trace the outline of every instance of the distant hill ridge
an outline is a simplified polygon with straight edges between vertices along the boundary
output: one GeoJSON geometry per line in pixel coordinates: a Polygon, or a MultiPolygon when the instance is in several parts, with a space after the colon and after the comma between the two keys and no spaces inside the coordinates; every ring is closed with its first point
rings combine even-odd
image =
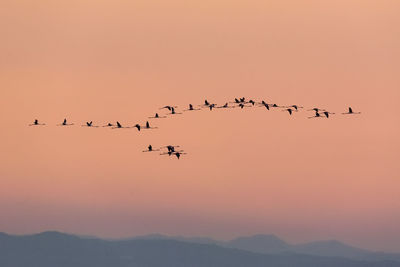
{"type": "Polygon", "coordinates": [[[175,240],[205,244],[214,244],[225,247],[239,249],[259,253],[269,254],[284,253],[292,253],[312,255],[321,256],[340,257],[358,260],[383,260],[388,259],[398,261],[400,261],[400,253],[394,253],[376,252],[351,246],[336,240],[330,240],[316,241],[299,244],[291,244],[284,241],[275,235],[270,235],[260,234],[251,236],[239,237],[229,241],[220,241],[205,237],[192,237],[170,236],[159,234],[150,234],[152,235],[147,235],[135,237],[132,239],[144,239],[151,238],[175,240]]]}
{"type": "Polygon", "coordinates": [[[240,237],[227,242],[219,241],[208,238],[195,238],[173,237],[155,234],[122,240],[105,240],[92,237],[82,237],[53,231],[30,235],[21,235],[17,236],[0,233],[0,267],[19,267],[24,266],[37,267],[86,267],[90,266],[103,267],[133,267],[137,266],[148,267],[175,267],[179,266],[192,267],[237,267],[241,266],[252,267],[287,267],[291,266],[302,267],[314,266],[323,267],[356,267],[360,266],[381,267],[400,267],[400,259],[399,254],[377,253],[351,247],[336,241],[320,241],[297,245],[291,245],[273,235],[259,235],[248,237],[240,237]]]}

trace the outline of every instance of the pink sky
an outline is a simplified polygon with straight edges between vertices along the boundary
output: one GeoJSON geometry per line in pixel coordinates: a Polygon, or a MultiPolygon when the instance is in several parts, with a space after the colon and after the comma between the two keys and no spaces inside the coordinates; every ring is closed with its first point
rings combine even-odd
{"type": "Polygon", "coordinates": [[[381,0],[297,1],[292,0],[208,1],[97,1],[4,0],[0,12],[0,75],[2,127],[0,134],[0,231],[22,234],[54,229],[68,232],[106,237],[123,237],[156,232],[194,236],[199,235],[225,239],[248,234],[273,233],[291,242],[300,242],[321,239],[338,239],[354,245],[377,250],[400,251],[400,124],[398,106],[400,95],[400,1],[381,0]],[[203,111],[154,122],[159,130],[139,133],[134,130],[89,129],[80,127],[54,127],[66,117],[79,125],[91,119],[97,124],[118,120],[125,124],[143,123],[162,106],[173,103],[185,109],[187,103],[200,104],[205,98],[221,104],[240,96],[284,104],[298,104],[310,108],[318,106],[340,114],[350,106],[363,113],[358,116],[337,115],[328,120],[307,120],[312,113],[302,111],[289,117],[287,113],[260,109],[203,111]],[[179,160],[141,152],[149,144],[156,145],[181,144],[189,154],[179,160]],[[48,123],[48,127],[26,127],[36,118],[48,123]]]}

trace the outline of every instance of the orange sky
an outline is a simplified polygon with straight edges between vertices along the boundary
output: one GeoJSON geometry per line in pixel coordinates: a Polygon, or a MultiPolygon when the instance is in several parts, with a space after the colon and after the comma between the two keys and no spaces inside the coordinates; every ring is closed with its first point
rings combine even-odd
{"type": "Polygon", "coordinates": [[[157,0],[124,1],[96,0],[51,1],[3,0],[0,12],[0,103],[2,127],[0,133],[0,231],[22,234],[54,229],[68,232],[110,237],[123,237],[155,232],[186,235],[202,235],[225,239],[247,234],[274,233],[289,241],[300,242],[321,239],[337,239],[366,248],[400,252],[400,121],[398,115],[398,102],[400,98],[400,2],[396,0],[340,0],[336,1],[254,0],[173,1],[157,0]],[[162,106],[169,104],[184,106],[189,103],[200,104],[205,98],[220,104],[241,96],[285,104],[298,104],[308,107],[318,106],[340,114],[350,105],[363,113],[359,116],[335,116],[328,120],[307,120],[309,113],[302,111],[290,117],[286,113],[261,109],[203,111],[154,122],[159,129],[138,134],[135,130],[116,130],[75,127],[54,127],[65,117],[79,125],[90,119],[96,124],[118,120],[126,124],[142,123],[162,106]],[[189,154],[180,160],[140,152],[149,144],[157,145],[181,144],[189,154]],[[35,117],[51,125],[42,128],[26,127],[35,117]]]}

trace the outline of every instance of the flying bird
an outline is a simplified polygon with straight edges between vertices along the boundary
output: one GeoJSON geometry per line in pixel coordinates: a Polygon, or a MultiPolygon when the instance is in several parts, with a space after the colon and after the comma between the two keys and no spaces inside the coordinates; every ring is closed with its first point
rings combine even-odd
{"type": "Polygon", "coordinates": [[[361,112],[354,112],[350,106],[348,109],[348,112],[344,113],[341,114],[361,114],[361,112]]]}
{"type": "Polygon", "coordinates": [[[166,145],[168,146],[164,146],[160,148],[168,148],[166,149],[170,152],[175,152],[175,148],[177,147],[181,147],[178,145],[166,145]]]}
{"type": "Polygon", "coordinates": [[[171,108],[171,113],[167,114],[170,115],[183,114],[181,113],[176,112],[174,107],[171,108]]]}
{"type": "Polygon", "coordinates": [[[188,153],[178,152],[174,152],[173,155],[174,153],[178,160],[179,158],[180,160],[180,156],[183,154],[187,154],[188,153]]]}
{"type": "Polygon", "coordinates": [[[335,114],[336,113],[327,112],[329,111],[324,111],[323,113],[327,119],[328,118],[329,118],[330,113],[331,114],[335,114]]]}
{"type": "Polygon", "coordinates": [[[309,120],[311,118],[320,118],[321,116],[319,112],[318,111],[314,111],[316,112],[315,116],[309,117],[308,116],[309,120]]]}
{"type": "Polygon", "coordinates": [[[39,122],[36,118],[32,124],[29,124],[29,126],[42,126],[47,124],[44,123],[39,123],[39,122]]]}
{"type": "Polygon", "coordinates": [[[116,125],[115,127],[112,127],[112,129],[120,129],[122,128],[127,129],[132,127],[128,127],[122,126],[122,124],[118,121],[117,120],[116,125]]]}
{"type": "Polygon", "coordinates": [[[314,112],[326,111],[323,109],[317,108],[313,108],[307,111],[316,111],[314,112]]]}
{"type": "Polygon", "coordinates": [[[157,129],[157,127],[151,127],[149,122],[147,120],[146,123],[144,127],[144,129],[157,129]]]}
{"type": "Polygon", "coordinates": [[[147,149],[148,150],[141,151],[144,152],[148,152],[159,151],[159,149],[153,149],[152,145],[150,144],[147,149]]]}
{"type": "Polygon", "coordinates": [[[167,105],[167,106],[162,107],[159,109],[167,109],[171,111],[173,108],[176,108],[176,106],[171,106],[167,105]]]}
{"type": "Polygon", "coordinates": [[[297,111],[299,111],[297,110],[304,107],[296,105],[291,105],[290,107],[289,105],[289,109],[291,107],[295,109],[297,111]]]}
{"type": "Polygon", "coordinates": [[[58,124],[58,126],[68,126],[75,125],[73,123],[69,123],[71,124],[67,123],[67,119],[65,118],[61,124],[58,124]]]}
{"type": "Polygon", "coordinates": [[[96,127],[96,128],[99,126],[94,126],[92,121],[88,122],[86,122],[86,125],[82,125],[82,127],[96,127]]]}
{"type": "Polygon", "coordinates": [[[290,114],[288,115],[292,115],[293,111],[291,108],[288,108],[282,111],[286,111],[290,114]]]}
{"type": "Polygon", "coordinates": [[[268,103],[267,103],[263,100],[262,99],[261,106],[262,104],[265,108],[266,107],[267,110],[270,110],[270,107],[268,103]]]}
{"type": "Polygon", "coordinates": [[[156,114],[152,117],[147,117],[150,118],[158,119],[161,118],[166,118],[166,116],[161,116],[157,113],[154,113],[156,114]]]}
{"type": "Polygon", "coordinates": [[[222,106],[216,107],[217,108],[235,108],[233,107],[228,105],[228,103],[226,103],[222,106]]]}
{"type": "Polygon", "coordinates": [[[188,109],[184,110],[185,111],[192,111],[199,110],[201,109],[193,108],[195,107],[191,104],[190,103],[188,109]]]}

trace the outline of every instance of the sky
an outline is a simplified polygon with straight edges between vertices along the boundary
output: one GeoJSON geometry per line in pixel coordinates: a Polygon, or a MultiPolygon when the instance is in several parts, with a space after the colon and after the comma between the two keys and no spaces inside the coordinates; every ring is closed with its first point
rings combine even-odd
{"type": "Polygon", "coordinates": [[[337,239],[362,248],[400,252],[400,120],[398,116],[398,102],[400,98],[400,2],[396,0],[340,0],[332,1],[310,0],[205,0],[201,1],[159,0],[60,0],[3,0],[0,12],[0,113],[2,125],[0,133],[0,231],[16,234],[34,233],[49,230],[116,238],[155,233],[228,239],[243,235],[273,234],[294,243],[316,240],[337,239]],[[285,112],[258,109],[199,111],[151,122],[158,130],[138,132],[133,129],[84,128],[79,125],[91,120],[97,125],[118,121],[125,125],[142,124],[164,105],[177,105],[180,111],[190,104],[202,104],[204,99],[221,104],[242,96],[284,105],[298,104],[307,108],[319,107],[337,113],[328,119],[306,119],[314,113],[304,109],[290,116],[285,112]],[[141,153],[150,143],[155,147],[171,144],[179,145],[188,153],[179,160],[151,153],[141,153]],[[75,123],[75,127],[55,127],[65,118],[75,123]],[[35,118],[48,124],[44,127],[27,127],[35,118]],[[361,115],[341,116],[350,106],[361,115]]]}

